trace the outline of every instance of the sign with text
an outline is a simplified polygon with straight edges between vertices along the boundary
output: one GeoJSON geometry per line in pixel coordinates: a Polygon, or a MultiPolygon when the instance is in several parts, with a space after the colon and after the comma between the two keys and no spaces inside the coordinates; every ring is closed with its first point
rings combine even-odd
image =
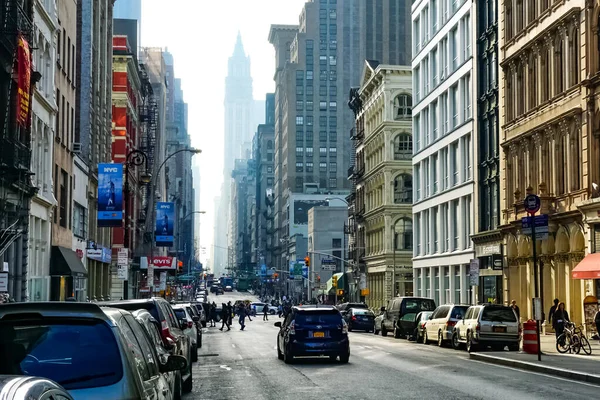
{"type": "Polygon", "coordinates": [[[118,251],[118,259],[117,263],[120,265],[128,265],[129,259],[129,249],[127,248],[120,248],[118,251]]]}
{"type": "Polygon", "coordinates": [[[549,229],[548,226],[548,214],[544,214],[533,217],[531,216],[522,218],[522,233],[525,235],[532,235],[532,226],[535,222],[535,232],[536,240],[543,240],[548,238],[549,229]]]}
{"type": "Polygon", "coordinates": [[[87,258],[105,263],[111,263],[112,254],[111,249],[103,247],[100,247],[96,248],[90,248],[86,250],[87,252],[87,258]]]}
{"type": "Polygon", "coordinates": [[[8,272],[0,272],[0,292],[8,292],[8,272]]]}
{"type": "Polygon", "coordinates": [[[175,206],[174,202],[158,202],[156,206],[156,221],[155,234],[156,246],[161,247],[172,247],[174,243],[175,206]]]}
{"type": "Polygon", "coordinates": [[[155,270],[176,270],[176,263],[177,259],[175,257],[165,256],[156,256],[150,259],[147,257],[140,257],[140,269],[143,270],[148,269],[149,265],[149,261],[151,261],[153,265],[155,270]]]}
{"type": "Polygon", "coordinates": [[[97,218],[99,227],[121,227],[123,218],[123,164],[98,164],[98,213],[97,218]]]}
{"type": "Polygon", "coordinates": [[[289,279],[294,280],[302,280],[303,276],[303,269],[305,268],[305,264],[304,260],[298,260],[296,261],[290,261],[289,270],[289,279]]]}
{"type": "Polygon", "coordinates": [[[470,262],[469,276],[470,286],[478,286],[479,284],[479,259],[472,259],[470,262]]]}
{"type": "Polygon", "coordinates": [[[31,86],[31,54],[29,44],[22,34],[18,34],[17,41],[18,46],[17,51],[17,116],[16,120],[17,124],[23,127],[29,126],[31,104],[30,100],[31,86]]]}
{"type": "Polygon", "coordinates": [[[128,265],[119,265],[121,264],[117,265],[117,278],[121,280],[128,280],[128,265]]]}

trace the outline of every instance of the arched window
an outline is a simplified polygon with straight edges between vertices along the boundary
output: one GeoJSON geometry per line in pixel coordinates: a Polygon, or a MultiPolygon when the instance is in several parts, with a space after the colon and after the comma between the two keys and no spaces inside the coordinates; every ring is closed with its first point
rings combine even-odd
{"type": "Polygon", "coordinates": [[[412,97],[407,94],[401,94],[395,98],[394,103],[394,119],[397,120],[411,118],[412,114],[412,97]]]}
{"type": "Polygon", "coordinates": [[[412,176],[409,174],[401,174],[395,178],[394,183],[394,204],[412,204],[412,176]]]}
{"type": "Polygon", "coordinates": [[[564,59],[564,42],[563,37],[557,40],[555,47],[555,60],[554,67],[555,65],[556,86],[556,90],[554,94],[555,95],[562,93],[564,90],[564,66],[565,68],[564,59]]]}
{"type": "Polygon", "coordinates": [[[413,148],[412,135],[405,133],[397,135],[394,141],[394,160],[410,160],[412,157],[413,148]]]}
{"type": "Polygon", "coordinates": [[[579,33],[577,28],[574,28],[571,33],[571,37],[569,43],[569,48],[570,52],[569,57],[570,64],[568,70],[569,68],[569,86],[573,86],[579,83],[579,48],[578,35],[579,33]]]}
{"type": "Polygon", "coordinates": [[[412,250],[413,246],[413,234],[412,219],[404,218],[397,221],[394,226],[394,250],[412,250]]]}

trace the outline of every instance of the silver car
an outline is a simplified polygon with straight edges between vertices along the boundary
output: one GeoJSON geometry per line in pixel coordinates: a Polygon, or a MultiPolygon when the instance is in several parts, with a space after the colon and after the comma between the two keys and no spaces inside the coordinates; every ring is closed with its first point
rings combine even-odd
{"type": "Polygon", "coordinates": [[[452,339],[452,348],[459,349],[464,343],[468,352],[477,351],[480,347],[485,348],[489,346],[496,350],[503,350],[506,345],[512,351],[518,351],[520,339],[520,326],[514,310],[510,307],[502,305],[487,304],[474,306],[469,307],[463,319],[457,322],[454,328],[452,339]]]}
{"type": "Polygon", "coordinates": [[[118,400],[122,399],[169,400],[174,396],[161,373],[180,370],[187,367],[187,361],[182,356],[170,356],[165,364],[159,363],[152,350],[152,346],[142,328],[132,315],[127,311],[103,307],[90,303],[52,302],[13,303],[0,305],[0,373],[17,375],[40,376],[53,380],[62,386],[77,400],[106,399],[118,400]]]}
{"type": "Polygon", "coordinates": [[[198,358],[197,359],[198,343],[198,333],[197,328],[192,316],[189,313],[186,305],[182,304],[177,304],[173,306],[176,317],[180,324],[180,328],[183,330],[184,334],[188,336],[192,345],[191,354],[191,358],[190,362],[196,362],[198,358]]]}
{"type": "Polygon", "coordinates": [[[45,378],[24,376],[4,375],[0,375],[0,399],[5,400],[45,400],[49,399],[64,400],[73,400],[73,397],[63,388],[55,382],[45,378]]]}

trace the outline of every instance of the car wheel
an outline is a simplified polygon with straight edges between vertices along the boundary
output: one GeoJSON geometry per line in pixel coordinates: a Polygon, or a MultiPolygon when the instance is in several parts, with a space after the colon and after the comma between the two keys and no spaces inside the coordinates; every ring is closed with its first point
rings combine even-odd
{"type": "Polygon", "coordinates": [[[196,345],[193,345],[191,351],[191,358],[192,362],[197,362],[198,360],[198,354],[197,356],[198,349],[196,345]]]}
{"type": "Polygon", "coordinates": [[[345,364],[349,362],[350,353],[349,352],[345,354],[339,356],[340,358],[340,362],[343,364],[345,364]]]}
{"type": "Polygon", "coordinates": [[[418,329],[416,329],[415,332],[415,339],[416,343],[422,343],[422,339],[423,339],[421,335],[420,334],[418,329]]]}
{"type": "Polygon", "coordinates": [[[458,350],[460,349],[461,345],[461,344],[459,341],[458,334],[457,332],[453,332],[453,333],[451,341],[453,349],[458,350]]]}
{"type": "Polygon", "coordinates": [[[424,344],[428,344],[428,339],[427,330],[425,329],[423,333],[423,342],[424,344]]]}
{"type": "Polygon", "coordinates": [[[283,354],[284,362],[287,364],[292,364],[294,360],[293,355],[290,355],[288,351],[284,350],[283,354]]]}
{"type": "Polygon", "coordinates": [[[378,335],[379,334],[379,330],[375,329],[374,329],[373,333],[374,331],[374,335],[378,335]]]}
{"type": "Polygon", "coordinates": [[[519,343],[514,343],[516,344],[512,344],[507,347],[509,347],[509,351],[514,351],[518,352],[519,350],[519,343]]]}
{"type": "Polygon", "coordinates": [[[468,353],[475,352],[477,349],[477,344],[476,346],[473,342],[473,336],[471,332],[468,332],[467,334],[467,338],[466,349],[468,353]]]}
{"type": "Polygon", "coordinates": [[[198,344],[198,348],[202,348],[202,335],[200,335],[197,339],[198,344]]]}
{"type": "Polygon", "coordinates": [[[385,337],[387,336],[387,331],[384,325],[382,323],[381,330],[381,335],[385,337]]]}
{"type": "Polygon", "coordinates": [[[351,324],[348,324],[348,331],[351,332],[352,332],[353,328],[351,324]]]}
{"type": "Polygon", "coordinates": [[[188,393],[192,391],[193,387],[192,368],[190,368],[190,374],[187,380],[183,382],[182,388],[184,393],[188,393]]]}
{"type": "Polygon", "coordinates": [[[181,400],[183,395],[182,388],[182,383],[181,372],[177,371],[175,378],[174,387],[174,400],[181,400]]]}
{"type": "Polygon", "coordinates": [[[284,356],[280,349],[279,345],[279,341],[277,341],[277,355],[279,360],[283,360],[284,358],[284,356]]]}
{"type": "Polygon", "coordinates": [[[399,328],[397,327],[395,327],[394,330],[394,338],[399,339],[401,337],[401,333],[399,328]]]}
{"type": "Polygon", "coordinates": [[[437,343],[438,347],[442,347],[444,346],[444,342],[443,338],[442,333],[440,330],[438,333],[438,338],[437,343]]]}

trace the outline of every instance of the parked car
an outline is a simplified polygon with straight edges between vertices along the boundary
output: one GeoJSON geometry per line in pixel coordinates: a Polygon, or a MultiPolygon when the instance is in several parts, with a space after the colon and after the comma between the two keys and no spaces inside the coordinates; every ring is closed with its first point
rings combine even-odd
{"type": "Polygon", "coordinates": [[[426,345],[430,339],[436,340],[439,347],[451,341],[455,326],[457,322],[463,319],[469,306],[467,305],[441,305],[436,308],[427,322],[426,320],[425,328],[423,334],[423,341],[426,345]]]}
{"type": "Polygon", "coordinates": [[[337,309],[331,306],[313,306],[293,307],[283,322],[275,322],[275,326],[280,328],[277,338],[277,350],[278,358],[292,364],[295,356],[329,356],[333,361],[339,356],[341,363],[348,363],[350,355],[350,346],[348,338],[348,326],[337,309]]]}
{"type": "Polygon", "coordinates": [[[358,330],[362,330],[366,332],[370,332],[374,330],[374,325],[375,315],[371,310],[362,308],[351,308],[346,310],[345,314],[341,314],[346,322],[347,322],[348,326],[348,331],[358,330]]]}
{"type": "Polygon", "coordinates": [[[233,287],[231,285],[227,285],[226,287],[225,285],[224,291],[227,292],[231,292],[233,291],[233,287]]]}
{"type": "Polygon", "coordinates": [[[5,375],[0,375],[0,399],[5,400],[48,400],[52,399],[61,400],[73,400],[73,397],[63,388],[55,382],[46,378],[25,376],[5,375]]]}
{"type": "Polygon", "coordinates": [[[207,323],[208,313],[204,308],[203,305],[204,301],[195,301],[190,303],[191,304],[193,308],[195,308],[197,312],[200,317],[200,324],[199,328],[201,328],[206,327],[207,323]]]}
{"type": "Polygon", "coordinates": [[[270,304],[262,302],[253,302],[255,303],[251,303],[251,309],[252,315],[263,314],[264,306],[268,304],[268,312],[270,315],[274,315],[278,313],[278,307],[270,305],[270,304]]]}
{"type": "Polygon", "coordinates": [[[430,319],[433,312],[429,311],[425,311],[417,314],[415,321],[415,330],[413,336],[414,340],[418,343],[423,343],[423,339],[426,321],[430,319]]]}
{"type": "Polygon", "coordinates": [[[189,314],[192,318],[196,327],[197,335],[196,340],[197,348],[202,348],[202,328],[203,328],[201,320],[202,320],[202,316],[204,312],[199,304],[193,303],[181,303],[181,305],[185,306],[189,314]]]}
{"type": "Polygon", "coordinates": [[[368,309],[368,307],[366,303],[358,303],[346,302],[348,303],[343,303],[336,306],[336,307],[340,312],[344,316],[345,312],[352,308],[359,309],[368,309]]]}
{"type": "Polygon", "coordinates": [[[195,323],[192,316],[190,315],[186,306],[180,304],[173,307],[181,328],[183,331],[189,338],[192,345],[191,361],[196,363],[197,359],[197,352],[198,348],[197,341],[197,329],[195,323]]]}
{"type": "Polygon", "coordinates": [[[13,303],[0,306],[0,373],[35,376],[51,379],[66,389],[77,400],[106,399],[170,400],[173,396],[162,374],[169,371],[177,371],[188,366],[184,357],[170,355],[165,364],[160,364],[152,351],[152,346],[140,325],[128,311],[111,308],[100,308],[97,304],[68,302],[13,303]]]}
{"type": "MultiPolygon", "coordinates": [[[[169,356],[169,351],[164,347],[162,339],[160,335],[160,325],[148,311],[142,309],[133,312],[132,314],[148,335],[149,340],[153,344],[156,351],[156,356],[161,365],[165,365],[167,363],[169,356]]],[[[174,399],[177,400],[181,400],[182,394],[182,388],[181,371],[172,371],[164,372],[163,375],[167,381],[174,399]]]]}
{"type": "Polygon", "coordinates": [[[188,361],[186,370],[182,372],[182,387],[184,392],[191,392],[193,383],[192,380],[192,346],[189,338],[180,327],[179,322],[171,305],[165,299],[158,297],[154,298],[116,301],[97,303],[102,306],[111,307],[132,311],[143,309],[147,310],[161,324],[161,336],[164,346],[168,349],[171,354],[184,356],[188,361]]]}
{"type": "Polygon", "coordinates": [[[397,297],[390,300],[387,307],[382,307],[382,311],[384,315],[381,325],[381,332],[382,336],[387,336],[387,332],[393,332],[396,339],[406,335],[401,325],[396,323],[406,314],[416,314],[422,311],[432,311],[436,309],[435,301],[429,298],[415,297],[397,297]]]}
{"type": "Polygon", "coordinates": [[[521,332],[519,322],[515,313],[511,307],[500,305],[487,304],[469,307],[463,319],[456,323],[452,336],[452,348],[459,349],[464,343],[468,352],[476,351],[480,348],[485,348],[489,346],[496,350],[502,350],[506,346],[512,351],[518,351],[521,332]]]}

